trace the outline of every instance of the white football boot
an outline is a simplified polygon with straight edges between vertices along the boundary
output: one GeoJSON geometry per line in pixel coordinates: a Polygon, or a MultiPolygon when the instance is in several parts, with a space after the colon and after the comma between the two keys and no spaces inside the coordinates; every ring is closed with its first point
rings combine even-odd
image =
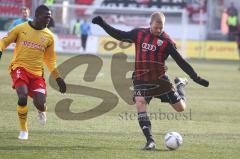
{"type": "Polygon", "coordinates": [[[185,86],[189,83],[188,82],[187,78],[184,78],[176,77],[174,80],[175,85],[177,86],[181,84],[184,86],[185,86]]]}
{"type": "Polygon", "coordinates": [[[44,126],[46,123],[47,119],[46,112],[42,112],[38,111],[38,116],[40,124],[44,126]]]}
{"type": "Polygon", "coordinates": [[[28,131],[20,131],[18,138],[18,139],[23,140],[27,140],[28,138],[28,131]]]}

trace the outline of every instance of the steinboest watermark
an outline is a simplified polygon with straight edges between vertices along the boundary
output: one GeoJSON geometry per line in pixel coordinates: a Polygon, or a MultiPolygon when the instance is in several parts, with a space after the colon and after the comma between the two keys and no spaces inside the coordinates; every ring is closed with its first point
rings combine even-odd
{"type": "MultiPolygon", "coordinates": [[[[110,70],[109,74],[111,78],[112,85],[116,91],[113,92],[109,91],[104,88],[100,89],[94,87],[83,85],[82,83],[76,84],[66,82],[66,91],[67,97],[65,96],[56,103],[55,108],[55,112],[58,117],[64,120],[86,120],[94,118],[102,115],[114,109],[118,104],[120,98],[124,101],[129,105],[134,105],[133,96],[159,96],[162,94],[166,93],[172,89],[172,85],[168,79],[164,79],[163,76],[167,69],[164,62],[160,61],[155,61],[149,60],[148,62],[139,60],[132,61],[128,61],[128,54],[126,54],[124,50],[132,46],[131,39],[122,40],[129,43],[120,42],[119,44],[113,41],[106,42],[104,45],[104,49],[107,51],[113,51],[118,45],[121,51],[113,54],[112,56],[110,70]],[[93,108],[83,112],[72,112],[70,108],[72,106],[73,100],[69,95],[71,94],[88,96],[101,99],[103,101],[99,104],[98,104],[93,108]],[[151,89],[146,86],[147,90],[143,90],[143,84],[149,84],[149,83],[142,79],[148,76],[151,76],[151,80],[148,81],[154,86],[151,89]],[[132,77],[127,76],[128,72],[133,72],[132,77]],[[131,89],[134,82],[134,87],[141,87],[138,89],[134,88],[134,90],[131,89]]],[[[97,85],[98,80],[97,79],[98,75],[102,69],[104,64],[103,59],[99,56],[91,54],[82,54],[80,55],[74,56],[66,60],[61,64],[57,68],[58,71],[63,79],[64,79],[76,68],[87,64],[87,68],[83,76],[83,80],[86,82],[90,82],[94,85],[97,85]]],[[[49,79],[49,83],[52,88],[56,90],[60,90],[52,72],[49,79]]]]}
{"type": "MultiPolygon", "coordinates": [[[[188,111],[180,112],[169,112],[161,111],[161,109],[158,109],[158,111],[152,112],[148,112],[148,116],[150,120],[165,120],[174,121],[172,120],[181,121],[192,120],[192,110],[190,109],[186,110],[188,111]]],[[[136,112],[130,112],[126,111],[118,114],[119,121],[120,120],[137,120],[138,118],[138,113],[136,112]]]]}

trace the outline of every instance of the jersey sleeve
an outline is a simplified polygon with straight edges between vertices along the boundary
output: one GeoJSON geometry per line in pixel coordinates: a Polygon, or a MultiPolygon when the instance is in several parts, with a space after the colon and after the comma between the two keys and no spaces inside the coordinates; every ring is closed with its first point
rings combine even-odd
{"type": "Polygon", "coordinates": [[[56,53],[54,49],[54,41],[53,39],[50,45],[49,45],[45,51],[44,56],[44,61],[50,73],[51,72],[55,78],[58,78],[59,77],[59,73],[56,67],[56,53]]]}
{"type": "Polygon", "coordinates": [[[189,78],[195,79],[197,76],[197,74],[192,67],[181,55],[177,50],[175,45],[171,42],[168,42],[168,46],[167,44],[166,50],[167,54],[171,55],[171,56],[176,62],[179,67],[186,73],[191,77],[189,78]]]}
{"type": "Polygon", "coordinates": [[[9,31],[7,35],[3,37],[0,41],[0,51],[4,51],[9,45],[17,40],[18,35],[19,31],[19,27],[16,27],[14,28],[10,31],[9,31]]]}
{"type": "Polygon", "coordinates": [[[111,26],[104,21],[103,23],[104,24],[100,26],[109,34],[109,35],[118,40],[122,41],[131,42],[129,43],[134,43],[136,41],[137,37],[137,29],[134,29],[130,31],[123,31],[115,28],[111,26]]]}

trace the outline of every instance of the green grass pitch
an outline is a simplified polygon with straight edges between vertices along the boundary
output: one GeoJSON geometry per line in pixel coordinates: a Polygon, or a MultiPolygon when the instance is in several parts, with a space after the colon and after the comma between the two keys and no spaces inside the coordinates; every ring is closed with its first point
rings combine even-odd
{"type": "MultiPolygon", "coordinates": [[[[0,159],[20,158],[25,159],[47,159],[51,158],[58,159],[78,158],[89,159],[108,159],[112,158],[131,159],[145,158],[178,159],[238,159],[240,155],[240,74],[237,62],[225,62],[202,60],[198,61],[194,60],[188,60],[199,74],[210,81],[210,88],[204,88],[190,80],[186,88],[187,100],[187,108],[185,112],[185,117],[178,120],[174,119],[152,119],[153,134],[158,148],[154,151],[145,151],[141,150],[145,143],[145,140],[139,128],[137,120],[134,116],[135,111],[135,107],[127,104],[121,99],[116,107],[111,111],[95,118],[89,120],[81,121],[62,120],[55,114],[55,106],[58,101],[68,97],[74,100],[70,108],[71,112],[80,112],[88,110],[96,106],[102,100],[91,97],[80,95],[68,94],[62,95],[53,89],[48,85],[48,95],[47,99],[48,113],[48,118],[47,125],[43,127],[39,124],[37,117],[37,112],[32,103],[30,98],[28,102],[29,108],[28,122],[29,128],[29,140],[20,142],[17,138],[19,132],[16,109],[17,97],[15,92],[11,87],[11,80],[7,70],[12,54],[8,53],[3,55],[0,64],[0,153],[0,159]],[[183,144],[177,151],[169,151],[165,148],[163,139],[165,134],[170,131],[178,131],[183,137],[183,144]],[[127,112],[129,116],[124,116],[127,112]]],[[[110,77],[110,68],[111,58],[102,58],[103,62],[101,73],[94,82],[87,82],[82,79],[87,66],[83,65],[73,70],[65,79],[67,83],[84,85],[109,91],[117,95],[110,77]]],[[[171,114],[177,115],[171,107],[167,104],[160,103],[156,98],[150,103],[149,112],[156,113],[162,112],[166,114],[171,114]]],[[[177,76],[188,76],[170,59],[167,63],[169,70],[168,72],[171,79],[177,76]]],[[[58,55],[58,64],[59,64],[75,55],[58,55]]],[[[46,74],[47,84],[49,74],[46,74]]]]}

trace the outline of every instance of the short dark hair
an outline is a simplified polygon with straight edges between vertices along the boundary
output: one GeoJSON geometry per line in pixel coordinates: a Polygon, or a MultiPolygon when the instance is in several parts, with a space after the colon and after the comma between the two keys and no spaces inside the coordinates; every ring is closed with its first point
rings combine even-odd
{"type": "Polygon", "coordinates": [[[40,15],[40,13],[41,15],[43,11],[49,11],[50,10],[47,6],[42,4],[43,5],[38,6],[35,11],[35,15],[36,17],[40,15]]]}
{"type": "Polygon", "coordinates": [[[24,6],[24,7],[21,8],[22,12],[23,10],[30,11],[30,9],[29,8],[24,6]]]}

